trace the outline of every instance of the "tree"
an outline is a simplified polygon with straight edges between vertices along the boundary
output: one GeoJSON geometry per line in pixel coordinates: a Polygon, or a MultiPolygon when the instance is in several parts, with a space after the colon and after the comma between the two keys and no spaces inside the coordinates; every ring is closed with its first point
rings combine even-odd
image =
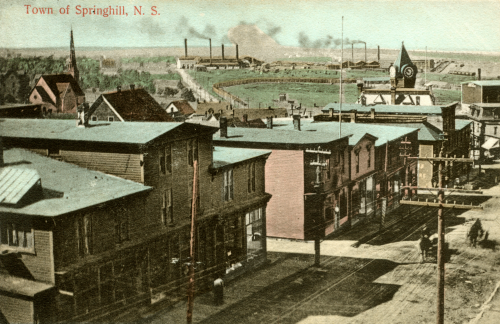
{"type": "Polygon", "coordinates": [[[179,91],[178,89],[170,88],[171,87],[166,87],[164,91],[164,95],[167,97],[176,95],[179,91]]]}
{"type": "Polygon", "coordinates": [[[191,102],[196,101],[196,99],[193,94],[191,89],[188,89],[186,88],[182,90],[181,97],[186,100],[191,102]]]}

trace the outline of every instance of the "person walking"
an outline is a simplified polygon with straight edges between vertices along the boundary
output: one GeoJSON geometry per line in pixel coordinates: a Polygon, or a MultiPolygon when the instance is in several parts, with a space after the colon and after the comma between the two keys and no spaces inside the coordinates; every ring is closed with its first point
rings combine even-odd
{"type": "Polygon", "coordinates": [[[214,302],[216,306],[219,306],[223,304],[223,299],[224,281],[219,277],[214,281],[213,285],[214,293],[214,302]]]}
{"type": "Polygon", "coordinates": [[[483,236],[484,232],[480,219],[476,219],[476,220],[469,230],[468,235],[470,241],[470,245],[474,247],[476,247],[478,237],[480,238],[483,236]]]}

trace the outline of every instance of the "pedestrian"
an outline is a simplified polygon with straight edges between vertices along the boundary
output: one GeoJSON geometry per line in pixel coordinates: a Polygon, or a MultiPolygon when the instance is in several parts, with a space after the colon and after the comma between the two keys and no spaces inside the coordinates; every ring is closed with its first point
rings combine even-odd
{"type": "Polygon", "coordinates": [[[429,238],[429,231],[426,225],[425,224],[422,228],[421,233],[421,237],[419,241],[419,247],[421,255],[421,263],[424,263],[428,254],[429,250],[432,246],[432,244],[429,238]]]}
{"type": "Polygon", "coordinates": [[[216,306],[219,306],[223,304],[223,299],[224,281],[219,277],[214,281],[213,285],[214,297],[214,302],[216,306]]]}
{"type": "Polygon", "coordinates": [[[470,245],[474,247],[476,247],[478,237],[482,237],[484,233],[480,219],[476,219],[476,220],[469,230],[468,235],[470,241],[470,245]]]}

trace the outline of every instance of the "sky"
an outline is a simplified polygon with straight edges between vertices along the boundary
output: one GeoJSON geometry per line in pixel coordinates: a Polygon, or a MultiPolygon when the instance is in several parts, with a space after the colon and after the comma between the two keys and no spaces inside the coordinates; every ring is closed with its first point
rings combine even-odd
{"type": "Polygon", "coordinates": [[[397,49],[403,40],[406,47],[413,50],[426,49],[441,51],[467,51],[500,52],[500,0],[460,0],[456,1],[442,0],[355,0],[343,1],[321,0],[255,0],[249,1],[231,0],[23,0],[1,0],[0,5],[0,47],[9,48],[67,47],[69,31],[73,27],[76,47],[183,47],[183,38],[188,37],[190,46],[208,46],[206,38],[211,37],[214,44],[223,43],[230,44],[227,34],[229,29],[240,24],[254,24],[271,36],[282,46],[310,46],[336,48],[333,40],[341,38],[342,20],[344,15],[344,39],[368,42],[366,46],[397,49]],[[94,8],[98,9],[123,6],[127,15],[114,15],[108,16],[89,14],[83,16],[83,8],[94,8]],[[40,8],[51,8],[54,14],[42,14],[40,8]],[[142,8],[141,15],[134,11],[134,7],[142,8]]]}

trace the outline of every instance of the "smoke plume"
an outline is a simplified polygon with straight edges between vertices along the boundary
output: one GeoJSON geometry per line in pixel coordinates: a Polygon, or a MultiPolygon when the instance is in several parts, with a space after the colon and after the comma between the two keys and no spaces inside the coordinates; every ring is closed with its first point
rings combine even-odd
{"type": "MultiPolygon", "coordinates": [[[[308,35],[304,32],[300,32],[298,36],[298,42],[301,47],[306,48],[324,48],[331,47],[335,48],[339,47],[342,43],[342,38],[334,38],[330,35],[328,35],[324,38],[314,40],[310,39],[308,35]]],[[[348,45],[360,43],[365,43],[364,41],[358,40],[349,40],[349,38],[344,38],[344,45],[348,45]]]]}
{"type": "Polygon", "coordinates": [[[199,31],[194,27],[190,25],[188,19],[183,15],[180,19],[178,24],[176,28],[176,33],[183,35],[183,37],[187,38],[191,38],[208,39],[216,36],[216,30],[214,25],[208,24],[205,27],[203,31],[199,31]]]}

